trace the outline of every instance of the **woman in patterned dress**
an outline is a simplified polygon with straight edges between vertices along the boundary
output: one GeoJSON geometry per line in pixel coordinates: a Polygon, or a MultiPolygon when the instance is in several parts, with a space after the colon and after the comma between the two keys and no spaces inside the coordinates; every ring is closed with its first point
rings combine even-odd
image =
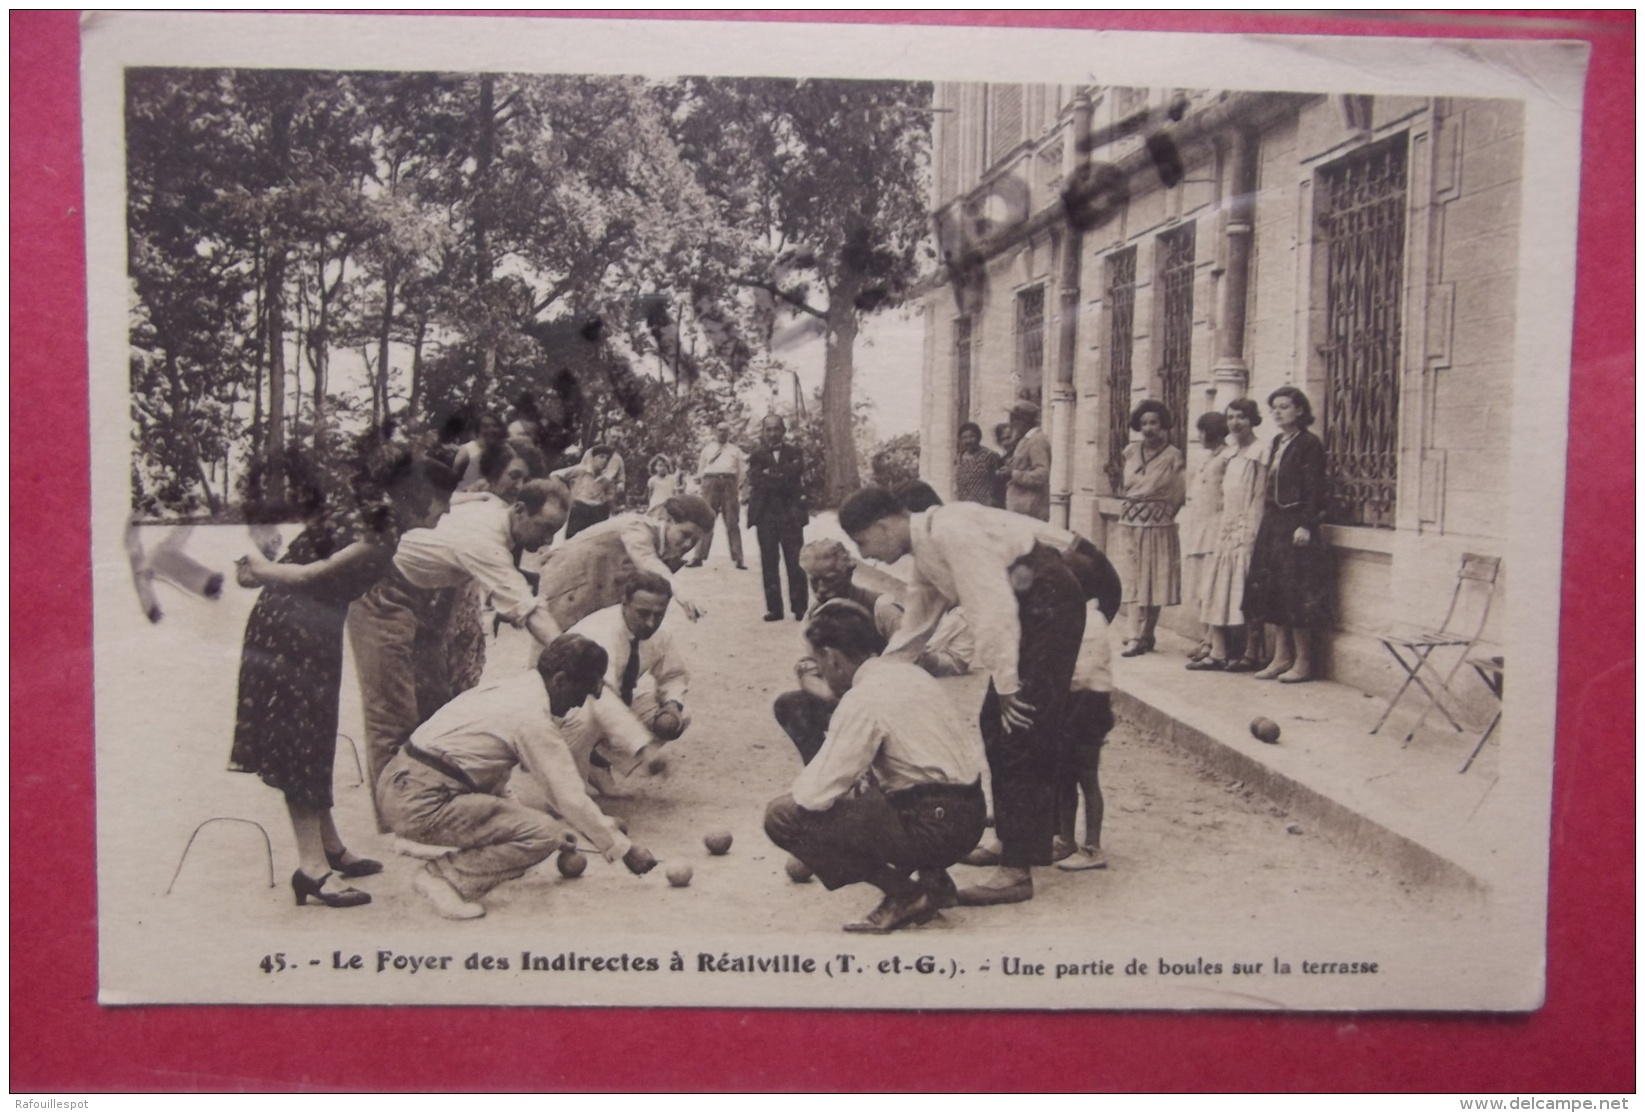
{"type": "Polygon", "coordinates": [[[1163,403],[1150,399],[1139,403],[1131,415],[1129,426],[1142,435],[1141,441],[1128,444],[1123,451],[1124,503],[1120,519],[1119,539],[1129,576],[1125,583],[1124,602],[1131,605],[1132,636],[1127,640],[1121,656],[1134,657],[1154,649],[1155,631],[1161,607],[1181,603],[1180,543],[1174,518],[1185,497],[1182,454],[1168,439],[1173,416],[1163,403]]]}
{"type": "Polygon", "coordinates": [[[343,630],[349,604],[389,570],[401,530],[434,522],[444,510],[456,477],[448,469],[419,466],[403,448],[380,448],[358,484],[358,498],[347,507],[330,506],[317,494],[308,499],[308,524],[277,562],[254,550],[237,563],[239,584],[263,589],[247,621],[230,770],[254,773],[284,793],[298,849],[299,866],[291,881],[298,905],[313,897],[330,908],[369,904],[370,894],[333,884],[333,873],[350,879],[380,872],[381,863],[354,855],[343,844],[332,817],[332,774],[337,735],[339,691],[343,664],[343,630]]]}
{"type": "Polygon", "coordinates": [[[966,422],[958,429],[954,495],[956,501],[970,501],[996,507],[1003,507],[998,474],[1005,462],[1000,456],[982,446],[982,431],[976,423],[966,422]]]}

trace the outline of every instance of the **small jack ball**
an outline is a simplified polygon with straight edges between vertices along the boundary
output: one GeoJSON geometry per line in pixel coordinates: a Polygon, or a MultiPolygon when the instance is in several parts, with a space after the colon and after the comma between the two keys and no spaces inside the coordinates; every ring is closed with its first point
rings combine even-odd
{"type": "Polygon", "coordinates": [[[728,831],[716,831],[704,837],[704,844],[710,853],[717,856],[726,854],[732,845],[733,837],[728,831]]]}
{"type": "Polygon", "coordinates": [[[790,856],[787,861],[785,867],[787,874],[793,882],[802,884],[811,881],[813,877],[813,870],[798,858],[790,856]]]}
{"type": "Polygon", "coordinates": [[[669,867],[665,872],[667,879],[672,887],[681,888],[688,886],[693,876],[692,867],[682,864],[669,867]]]}
{"type": "Polygon", "coordinates": [[[579,877],[585,872],[589,861],[583,854],[571,847],[567,847],[558,855],[556,864],[559,871],[565,878],[572,879],[579,877]]]}
{"type": "Polygon", "coordinates": [[[1281,731],[1279,725],[1270,719],[1263,717],[1257,717],[1250,723],[1250,730],[1253,736],[1265,743],[1272,744],[1277,744],[1281,735],[1281,731]]]}

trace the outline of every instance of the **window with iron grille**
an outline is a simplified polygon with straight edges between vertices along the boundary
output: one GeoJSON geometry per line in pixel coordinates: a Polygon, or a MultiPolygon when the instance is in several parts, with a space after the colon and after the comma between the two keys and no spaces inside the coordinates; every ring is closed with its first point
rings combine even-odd
{"type": "Polygon", "coordinates": [[[1020,291],[1017,296],[1017,311],[1018,397],[1040,404],[1041,400],[1044,359],[1045,292],[1043,285],[1020,291]]]}
{"type": "Polygon", "coordinates": [[[1107,299],[1109,311],[1108,390],[1108,457],[1103,471],[1109,480],[1111,493],[1118,494],[1123,490],[1123,451],[1129,439],[1129,416],[1132,385],[1132,355],[1134,344],[1134,313],[1136,282],[1136,248],[1129,248],[1110,255],[1107,263],[1108,279],[1107,299]]]}
{"type": "Polygon", "coordinates": [[[972,324],[971,317],[958,317],[953,324],[953,363],[956,386],[956,427],[971,420],[972,351],[972,324]]]}
{"type": "Polygon", "coordinates": [[[1186,448],[1187,413],[1191,371],[1195,242],[1195,224],[1189,223],[1159,236],[1159,268],[1161,292],[1161,337],[1160,398],[1172,415],[1171,441],[1180,451],[1186,448]]]}
{"type": "Polygon", "coordinates": [[[1023,140],[1024,106],[1023,86],[1012,84],[993,84],[988,87],[990,106],[989,121],[990,127],[989,164],[996,163],[1023,140]]]}
{"type": "Polygon", "coordinates": [[[1325,393],[1321,424],[1332,503],[1329,520],[1340,524],[1393,528],[1396,498],[1402,281],[1407,201],[1407,141],[1404,135],[1366,149],[1321,171],[1316,192],[1316,250],[1325,270],[1324,342],[1319,348],[1325,368],[1325,393]]]}

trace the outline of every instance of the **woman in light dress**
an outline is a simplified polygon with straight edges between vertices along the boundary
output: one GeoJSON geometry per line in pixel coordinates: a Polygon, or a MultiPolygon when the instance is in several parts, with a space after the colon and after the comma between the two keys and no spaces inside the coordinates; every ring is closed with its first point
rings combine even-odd
{"type": "MultiPolygon", "coordinates": [[[[1196,614],[1205,597],[1219,530],[1222,504],[1222,479],[1228,460],[1223,451],[1228,429],[1223,412],[1211,411],[1200,415],[1196,422],[1196,428],[1207,454],[1191,481],[1188,500],[1178,519],[1183,561],[1182,577],[1196,614]]],[[[1190,663],[1204,659],[1211,655],[1212,645],[1208,631],[1202,631],[1200,644],[1190,655],[1190,663]]]]}
{"type": "Polygon", "coordinates": [[[1222,508],[1199,617],[1209,629],[1212,647],[1207,657],[1188,666],[1194,669],[1251,672],[1261,667],[1259,638],[1254,629],[1248,633],[1243,656],[1230,662],[1230,631],[1244,624],[1243,597],[1254,544],[1262,518],[1267,478],[1267,446],[1260,443],[1253,430],[1262,423],[1258,404],[1252,399],[1235,399],[1225,410],[1229,436],[1223,452],[1224,467],[1221,489],[1222,508]]]}

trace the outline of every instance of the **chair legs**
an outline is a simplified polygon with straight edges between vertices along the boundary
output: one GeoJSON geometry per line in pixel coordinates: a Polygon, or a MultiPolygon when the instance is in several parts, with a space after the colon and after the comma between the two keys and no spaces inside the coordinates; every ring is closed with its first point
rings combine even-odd
{"type": "MultiPolygon", "coordinates": [[[[1410,661],[1389,641],[1385,639],[1381,642],[1406,673],[1404,680],[1370,733],[1378,733],[1413,682],[1428,698],[1428,703],[1403,741],[1409,743],[1433,707],[1437,706],[1456,731],[1463,732],[1463,728],[1421,674],[1425,668],[1438,675],[1437,670],[1430,662],[1430,655],[1439,645],[1405,645],[1412,652],[1410,661]]],[[[1446,689],[1457,670],[1453,668],[1451,674],[1440,682],[1439,687],[1446,689]]]]}

